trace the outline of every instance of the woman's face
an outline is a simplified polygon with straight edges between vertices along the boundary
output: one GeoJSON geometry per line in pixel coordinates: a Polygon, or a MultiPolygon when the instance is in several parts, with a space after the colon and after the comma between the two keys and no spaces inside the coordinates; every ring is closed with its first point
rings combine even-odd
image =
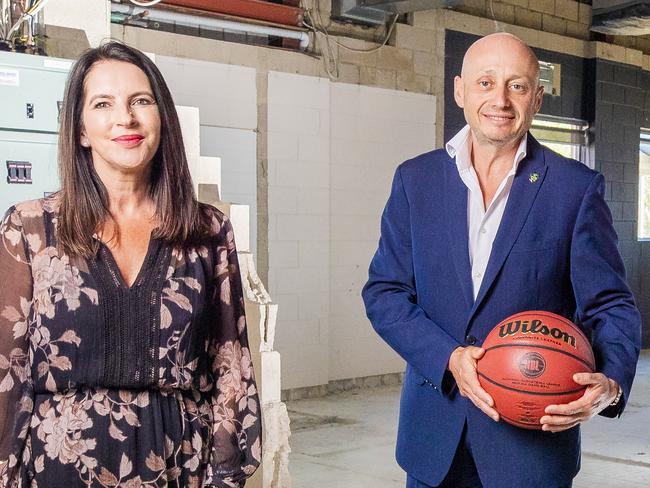
{"type": "Polygon", "coordinates": [[[110,60],[96,63],[86,75],[82,116],[82,129],[80,143],[91,150],[93,162],[100,177],[118,173],[126,174],[131,173],[142,174],[150,170],[150,164],[158,148],[160,140],[160,114],[148,78],[141,69],[130,63],[110,60]]]}

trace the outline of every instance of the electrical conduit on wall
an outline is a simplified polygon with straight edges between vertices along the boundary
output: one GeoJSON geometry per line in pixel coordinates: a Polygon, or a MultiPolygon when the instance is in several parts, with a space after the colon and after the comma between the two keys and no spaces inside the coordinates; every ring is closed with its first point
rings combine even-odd
{"type": "Polygon", "coordinates": [[[138,15],[144,17],[149,20],[167,23],[173,23],[186,26],[198,26],[264,35],[276,36],[286,38],[299,40],[301,50],[306,50],[310,44],[310,39],[308,34],[304,32],[275,27],[252,24],[195,15],[186,14],[156,9],[149,9],[113,3],[111,7],[113,13],[118,13],[131,16],[138,15]]]}

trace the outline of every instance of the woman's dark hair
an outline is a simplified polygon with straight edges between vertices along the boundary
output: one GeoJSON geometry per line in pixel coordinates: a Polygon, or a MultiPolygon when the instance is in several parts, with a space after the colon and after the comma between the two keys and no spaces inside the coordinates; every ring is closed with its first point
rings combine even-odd
{"type": "Polygon", "coordinates": [[[150,196],[155,204],[156,216],[160,223],[154,236],[163,239],[178,247],[183,248],[197,244],[208,234],[211,219],[196,199],[184,149],[180,125],[171,94],[160,72],[154,63],[140,51],[118,42],[110,42],[85,51],[73,66],[67,82],[61,116],[58,153],[60,177],[62,186],[58,224],[58,240],[68,254],[92,258],[98,247],[92,236],[106,221],[111,219],[107,190],[95,170],[90,150],[81,146],[80,138],[83,127],[82,113],[85,94],[85,79],[95,63],[106,61],[118,61],[130,63],[141,69],[148,78],[159,111],[161,123],[159,147],[153,159],[149,187],[150,196]]]}

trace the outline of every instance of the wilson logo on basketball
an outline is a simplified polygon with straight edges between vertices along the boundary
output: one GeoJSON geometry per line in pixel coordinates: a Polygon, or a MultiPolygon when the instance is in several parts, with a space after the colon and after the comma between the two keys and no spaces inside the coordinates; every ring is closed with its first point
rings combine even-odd
{"type": "Polygon", "coordinates": [[[543,357],[539,353],[535,352],[530,352],[523,355],[519,361],[519,369],[523,375],[529,378],[536,378],[542,375],[546,367],[546,363],[543,357]]]}
{"type": "Polygon", "coordinates": [[[575,348],[576,346],[576,338],[565,331],[558,328],[550,328],[546,325],[543,324],[541,320],[523,321],[516,320],[507,323],[500,326],[499,331],[499,337],[503,338],[520,333],[525,334],[537,334],[546,336],[550,336],[556,339],[561,340],[575,348]]]}

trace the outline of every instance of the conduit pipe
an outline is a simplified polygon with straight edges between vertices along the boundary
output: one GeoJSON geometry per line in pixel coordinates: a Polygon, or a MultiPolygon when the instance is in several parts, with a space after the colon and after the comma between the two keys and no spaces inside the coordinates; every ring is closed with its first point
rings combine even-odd
{"type": "Polygon", "coordinates": [[[225,14],[248,18],[292,26],[301,26],[303,18],[303,10],[299,8],[260,0],[221,0],[217,2],[213,0],[166,0],[165,4],[197,9],[210,12],[225,14]]]}
{"type": "Polygon", "coordinates": [[[309,35],[305,32],[267,26],[246,23],[188,14],[173,12],[165,10],[153,9],[148,9],[116,3],[112,3],[111,11],[130,16],[139,16],[144,19],[156,22],[169,23],[174,23],[186,26],[195,27],[200,26],[254,34],[275,36],[285,38],[299,40],[300,49],[305,50],[310,46],[310,40],[309,35]]]}

